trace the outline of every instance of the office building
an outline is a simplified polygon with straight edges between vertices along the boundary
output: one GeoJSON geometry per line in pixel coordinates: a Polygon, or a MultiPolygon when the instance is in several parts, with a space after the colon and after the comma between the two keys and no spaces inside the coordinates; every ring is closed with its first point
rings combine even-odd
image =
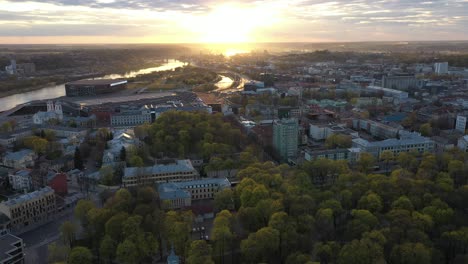
{"type": "Polygon", "coordinates": [[[353,122],[353,128],[357,131],[361,130],[366,132],[374,137],[382,139],[395,138],[398,136],[399,131],[403,129],[404,128],[399,125],[392,126],[390,125],[370,120],[364,119],[354,119],[353,122]]]}
{"type": "Polygon", "coordinates": [[[11,220],[11,230],[19,230],[33,226],[44,224],[53,219],[56,212],[56,203],[54,191],[51,187],[46,187],[30,193],[24,194],[14,198],[11,198],[4,202],[0,203],[0,212],[6,215],[11,220]]]}
{"type": "Polygon", "coordinates": [[[100,79],[98,80],[83,80],[72,82],[65,84],[66,96],[70,97],[81,96],[91,96],[116,92],[122,90],[124,90],[127,86],[127,80],[112,80],[100,79]]]}
{"type": "Polygon", "coordinates": [[[440,63],[435,63],[434,66],[434,70],[436,74],[448,74],[448,62],[438,62],[440,63]]]}
{"type": "Polygon", "coordinates": [[[181,182],[175,182],[163,183],[158,186],[158,190],[159,196],[162,202],[172,209],[179,208],[189,207],[192,201],[200,200],[213,199],[216,193],[231,186],[230,182],[225,178],[206,178],[197,180],[181,182]]]}
{"type": "Polygon", "coordinates": [[[0,264],[17,264],[24,263],[24,244],[22,239],[18,237],[11,234],[5,230],[0,230],[0,264]]]}
{"type": "Polygon", "coordinates": [[[132,187],[146,185],[152,185],[156,183],[175,182],[189,181],[197,179],[199,175],[197,171],[193,166],[190,160],[166,160],[164,161],[160,161],[159,164],[149,167],[128,167],[124,169],[123,184],[126,187],[132,187]]]}
{"type": "Polygon", "coordinates": [[[397,75],[393,76],[383,76],[382,79],[382,87],[387,88],[399,90],[407,90],[413,88],[413,89],[418,87],[419,86],[419,82],[415,77],[414,75],[397,75]]]}
{"type": "Polygon", "coordinates": [[[281,120],[276,120],[273,125],[273,146],[280,158],[284,161],[297,156],[298,146],[298,138],[299,128],[297,119],[283,119],[281,120]]]}
{"type": "Polygon", "coordinates": [[[359,161],[359,155],[361,150],[358,148],[349,148],[345,149],[336,149],[322,150],[318,150],[306,149],[304,153],[304,156],[305,160],[309,161],[313,161],[321,159],[327,159],[337,161],[342,160],[346,161],[350,163],[355,163],[358,159],[359,161]]]}
{"type": "Polygon", "coordinates": [[[456,123],[455,130],[456,130],[464,134],[465,134],[467,122],[467,117],[465,116],[458,115],[456,119],[456,123]]]}
{"type": "Polygon", "coordinates": [[[409,97],[408,93],[399,90],[391,89],[383,87],[377,86],[369,86],[366,88],[362,90],[365,91],[373,93],[381,93],[385,96],[392,97],[397,100],[402,101],[408,99],[409,97]]]}
{"type": "Polygon", "coordinates": [[[430,152],[434,152],[435,148],[435,143],[430,139],[413,133],[413,134],[408,133],[404,135],[400,135],[401,139],[396,139],[394,138],[381,141],[371,142],[361,138],[353,139],[353,148],[360,148],[362,152],[366,152],[371,154],[378,159],[383,151],[390,151],[397,155],[402,152],[406,152],[415,151],[419,153],[430,152]]]}

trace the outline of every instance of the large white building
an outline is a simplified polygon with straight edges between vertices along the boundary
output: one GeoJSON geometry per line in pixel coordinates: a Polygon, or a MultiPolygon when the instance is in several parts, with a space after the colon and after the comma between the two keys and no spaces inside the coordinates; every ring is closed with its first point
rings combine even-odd
{"type": "Polygon", "coordinates": [[[146,105],[136,110],[125,110],[120,113],[113,114],[111,117],[111,125],[114,127],[133,127],[141,125],[145,123],[150,123],[152,122],[151,111],[146,105]]]}
{"type": "Polygon", "coordinates": [[[435,148],[435,144],[433,140],[421,136],[417,134],[411,134],[410,133],[406,134],[400,135],[401,139],[395,139],[395,138],[383,140],[383,141],[370,142],[362,138],[353,139],[353,148],[360,148],[364,152],[369,153],[378,158],[383,151],[390,151],[397,155],[402,152],[406,152],[415,151],[420,153],[429,152],[434,152],[435,148]]]}
{"type": "Polygon", "coordinates": [[[434,70],[436,74],[447,74],[448,72],[448,66],[449,68],[448,62],[439,62],[434,64],[434,70]]]}
{"type": "Polygon", "coordinates": [[[30,193],[24,194],[14,198],[11,198],[4,202],[0,203],[0,212],[6,215],[11,220],[11,230],[19,230],[33,226],[44,224],[53,219],[56,212],[56,203],[54,191],[51,187],[46,187],[30,193]]]}
{"type": "Polygon", "coordinates": [[[147,185],[152,185],[156,183],[175,182],[189,181],[197,179],[199,175],[198,171],[193,166],[190,160],[169,160],[150,167],[128,167],[124,169],[123,184],[126,187],[131,187],[147,185]]]}
{"type": "Polygon", "coordinates": [[[37,125],[41,125],[53,119],[59,120],[59,121],[63,120],[63,112],[61,102],[58,101],[54,103],[53,101],[48,101],[47,104],[47,112],[40,111],[33,115],[33,123],[37,125]]]}
{"type": "Polygon", "coordinates": [[[213,199],[216,193],[231,186],[230,182],[225,178],[206,178],[197,180],[181,182],[175,182],[163,183],[159,185],[158,190],[159,196],[162,202],[172,209],[179,208],[187,207],[191,205],[191,201],[196,200],[200,200],[213,199]]]}

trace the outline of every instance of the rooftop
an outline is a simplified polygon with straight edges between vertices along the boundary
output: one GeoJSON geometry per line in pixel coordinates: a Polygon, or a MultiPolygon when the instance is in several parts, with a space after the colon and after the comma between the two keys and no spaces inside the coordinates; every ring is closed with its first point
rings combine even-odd
{"type": "Polygon", "coordinates": [[[5,260],[11,257],[12,256],[6,253],[7,252],[11,251],[17,248],[13,246],[12,245],[18,242],[22,242],[22,239],[15,236],[11,234],[7,233],[7,234],[0,236],[0,258],[1,260],[5,260]]]}
{"type": "Polygon", "coordinates": [[[116,85],[122,83],[127,83],[127,81],[126,80],[118,79],[98,79],[94,80],[81,80],[67,83],[67,85],[116,85]]]}
{"type": "Polygon", "coordinates": [[[5,159],[10,160],[19,160],[28,155],[30,155],[34,153],[32,150],[28,149],[22,149],[22,150],[14,152],[7,152],[6,156],[5,154],[5,159]]]}
{"type": "Polygon", "coordinates": [[[141,167],[143,168],[135,167],[129,167],[125,168],[124,173],[124,177],[130,177],[135,176],[139,174],[143,174],[147,175],[152,174],[152,175],[157,174],[167,173],[180,172],[196,172],[190,160],[178,160],[172,163],[166,164],[159,164],[149,167],[141,167]]]}
{"type": "Polygon", "coordinates": [[[7,206],[12,206],[26,202],[31,200],[40,198],[47,194],[54,193],[53,189],[47,186],[39,190],[25,194],[9,199],[1,203],[7,206]]]}

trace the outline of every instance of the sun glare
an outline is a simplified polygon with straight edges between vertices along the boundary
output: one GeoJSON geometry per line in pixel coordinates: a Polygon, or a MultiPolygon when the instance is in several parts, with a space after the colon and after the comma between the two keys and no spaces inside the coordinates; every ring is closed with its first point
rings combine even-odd
{"type": "Polygon", "coordinates": [[[184,24],[187,28],[198,36],[198,41],[205,43],[240,43],[256,41],[255,30],[261,27],[271,25],[273,22],[273,16],[268,16],[266,12],[256,8],[246,8],[234,5],[223,5],[214,8],[211,12],[205,15],[194,17],[184,24]]]}

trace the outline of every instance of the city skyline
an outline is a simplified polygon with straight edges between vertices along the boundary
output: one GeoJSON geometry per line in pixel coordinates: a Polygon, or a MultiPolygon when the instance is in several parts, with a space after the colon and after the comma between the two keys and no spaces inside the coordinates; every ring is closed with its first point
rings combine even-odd
{"type": "Polygon", "coordinates": [[[340,0],[334,1],[295,0],[257,1],[248,0],[224,2],[206,0],[158,1],[84,0],[48,0],[42,1],[0,0],[0,44],[54,44],[111,43],[223,43],[288,42],[333,42],[455,40],[468,40],[468,0],[432,1],[406,1],[402,0],[366,1],[361,0],[349,1],[340,0]]]}

